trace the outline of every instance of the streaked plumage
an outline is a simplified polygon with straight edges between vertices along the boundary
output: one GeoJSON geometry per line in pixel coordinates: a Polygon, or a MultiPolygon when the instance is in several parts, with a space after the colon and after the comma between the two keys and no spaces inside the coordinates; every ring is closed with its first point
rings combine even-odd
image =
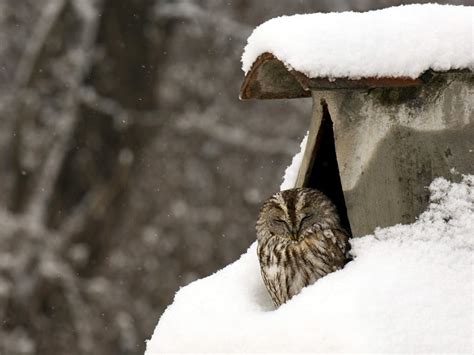
{"type": "Polygon", "coordinates": [[[335,206],[324,194],[317,190],[308,188],[298,188],[278,192],[264,202],[256,225],[258,245],[257,251],[264,283],[276,306],[281,305],[301,291],[301,289],[329,273],[342,268],[346,262],[346,254],[349,250],[348,233],[341,227],[339,217],[335,206]]]}

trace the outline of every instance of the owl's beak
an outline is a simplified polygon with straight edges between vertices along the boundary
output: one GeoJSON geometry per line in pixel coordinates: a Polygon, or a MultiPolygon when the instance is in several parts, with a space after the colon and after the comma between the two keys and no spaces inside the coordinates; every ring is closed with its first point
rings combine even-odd
{"type": "Polygon", "coordinates": [[[298,241],[299,239],[298,233],[297,231],[293,231],[290,235],[290,239],[293,241],[298,241]]]}

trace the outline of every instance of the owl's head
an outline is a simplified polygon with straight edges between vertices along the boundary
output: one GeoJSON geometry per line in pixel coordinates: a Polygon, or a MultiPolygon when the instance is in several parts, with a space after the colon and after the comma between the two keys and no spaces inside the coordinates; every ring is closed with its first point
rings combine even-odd
{"type": "Polygon", "coordinates": [[[315,226],[319,226],[324,227],[338,224],[339,222],[335,207],[329,199],[322,193],[316,189],[306,188],[295,188],[278,192],[264,202],[256,226],[258,239],[266,238],[275,236],[293,242],[297,242],[303,239],[309,234],[313,234],[315,226]]]}

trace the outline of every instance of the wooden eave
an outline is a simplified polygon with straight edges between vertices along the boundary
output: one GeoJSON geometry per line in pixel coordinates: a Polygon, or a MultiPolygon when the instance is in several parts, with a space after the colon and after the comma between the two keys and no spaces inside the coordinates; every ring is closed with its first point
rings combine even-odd
{"type": "Polygon", "coordinates": [[[240,99],[271,99],[292,98],[311,97],[311,90],[364,90],[382,87],[404,87],[421,85],[426,83],[431,79],[432,75],[430,71],[427,72],[415,79],[407,77],[370,77],[358,79],[340,78],[310,78],[304,74],[298,71],[288,69],[285,64],[272,54],[267,52],[260,55],[255,61],[246,76],[240,90],[240,99]]]}

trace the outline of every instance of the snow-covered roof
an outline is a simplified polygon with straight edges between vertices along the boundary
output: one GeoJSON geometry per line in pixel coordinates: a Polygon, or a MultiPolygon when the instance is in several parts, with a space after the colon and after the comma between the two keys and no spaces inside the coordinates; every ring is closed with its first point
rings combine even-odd
{"type": "Polygon", "coordinates": [[[172,305],[163,314],[147,347],[146,355],[179,352],[183,353],[220,352],[224,353],[339,352],[383,353],[387,352],[432,353],[472,353],[473,287],[472,253],[474,246],[474,176],[465,176],[461,183],[451,183],[440,177],[431,184],[431,206],[412,225],[400,225],[378,230],[373,235],[351,239],[354,259],[341,270],[330,274],[308,287],[275,311],[261,278],[255,244],[237,261],[213,275],[195,282],[179,290],[172,305]]]}
{"type": "Polygon", "coordinates": [[[273,58],[277,59],[289,70],[307,78],[327,78],[331,80],[337,78],[357,79],[370,78],[396,78],[415,79],[428,70],[443,71],[474,68],[473,43],[473,27],[474,7],[431,4],[413,4],[366,12],[319,13],[279,17],[270,20],[257,27],[248,39],[242,58],[242,68],[248,77],[252,75],[252,70],[262,61],[273,58]]]}

